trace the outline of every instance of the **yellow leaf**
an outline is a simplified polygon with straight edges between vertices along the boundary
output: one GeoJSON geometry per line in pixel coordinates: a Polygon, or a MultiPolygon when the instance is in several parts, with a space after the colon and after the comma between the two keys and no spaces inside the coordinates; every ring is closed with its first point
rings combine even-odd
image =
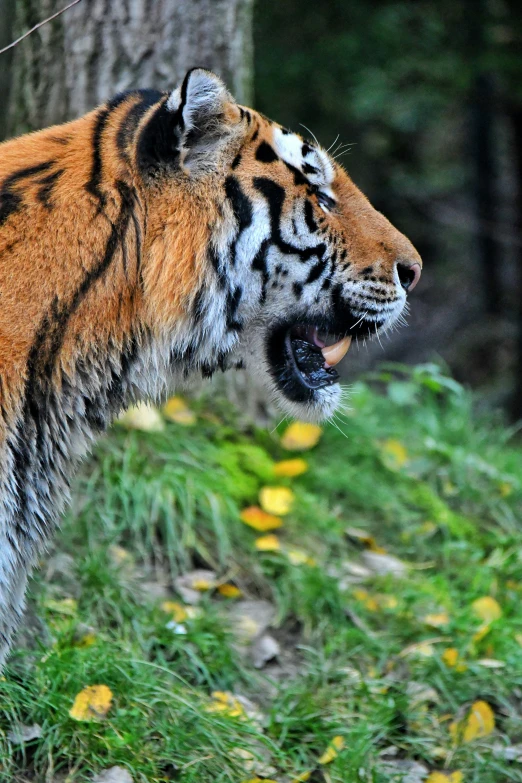
{"type": "Polygon", "coordinates": [[[446,648],[443,652],[441,657],[444,663],[450,668],[452,668],[456,666],[459,656],[458,650],[455,648],[446,648]]]}
{"type": "Polygon", "coordinates": [[[69,616],[74,616],[77,612],[77,600],[70,598],[60,600],[48,599],[44,604],[47,609],[57,613],[69,616]]]}
{"type": "Polygon", "coordinates": [[[271,534],[264,536],[260,537],[255,540],[255,547],[260,551],[275,551],[279,550],[281,546],[279,539],[276,535],[271,534]]]}
{"type": "Polygon", "coordinates": [[[286,487],[263,487],[260,491],[259,496],[260,504],[263,510],[269,514],[283,516],[289,513],[292,507],[295,497],[293,491],[286,487]]]}
{"type": "Polygon", "coordinates": [[[515,639],[520,646],[522,647],[522,634],[517,634],[519,633],[515,634],[515,639]]]}
{"type": "Polygon", "coordinates": [[[291,550],[287,550],[286,554],[291,564],[296,566],[303,565],[316,565],[316,560],[302,550],[293,549],[291,550]]]}
{"type": "Polygon", "coordinates": [[[513,486],[511,483],[507,482],[501,482],[499,485],[499,492],[501,497],[507,497],[512,494],[513,490],[513,486]]]}
{"type": "Polygon", "coordinates": [[[270,514],[256,506],[252,506],[243,510],[240,514],[240,518],[243,522],[256,530],[262,532],[276,529],[282,526],[282,520],[278,517],[272,514],[270,514]]]}
{"type": "Polygon", "coordinates": [[[117,423],[129,429],[134,429],[149,432],[157,432],[162,431],[165,427],[164,422],[157,408],[141,402],[139,405],[129,407],[126,412],[117,419],[117,423]]]}
{"type": "Polygon", "coordinates": [[[476,616],[478,617],[486,623],[490,623],[495,620],[499,619],[502,615],[502,609],[496,600],[488,595],[475,600],[472,604],[472,608],[476,616]]]}
{"type": "Polygon", "coordinates": [[[81,637],[79,639],[74,645],[80,648],[86,648],[91,646],[96,643],[96,635],[93,631],[85,634],[81,637]]]}
{"type": "Polygon", "coordinates": [[[206,712],[214,713],[217,712],[222,713],[230,717],[245,717],[245,712],[241,703],[232,693],[228,692],[214,691],[212,694],[212,702],[204,708],[206,712]]]}
{"type": "Polygon", "coordinates": [[[192,582],[191,587],[197,591],[204,592],[214,587],[214,583],[204,579],[197,579],[192,582]]]}
{"type": "Polygon", "coordinates": [[[301,773],[298,777],[293,779],[292,783],[306,783],[310,778],[312,773],[310,771],[306,771],[308,772],[301,773]]]}
{"type": "Polygon", "coordinates": [[[230,598],[236,598],[242,595],[242,591],[234,585],[229,583],[225,583],[218,586],[218,592],[225,597],[230,598]]]}
{"type": "Polygon", "coordinates": [[[464,783],[463,772],[457,771],[452,773],[448,772],[432,772],[428,777],[424,783],[464,783]]]}
{"type": "Polygon", "coordinates": [[[381,554],[385,554],[386,550],[382,547],[378,545],[374,537],[365,531],[354,528],[348,528],[344,531],[347,537],[363,544],[366,549],[381,554]]]}
{"type": "Polygon", "coordinates": [[[442,627],[448,624],[450,620],[448,614],[444,612],[435,613],[424,616],[423,621],[426,625],[437,628],[442,627]]]}
{"type": "Polygon", "coordinates": [[[404,445],[398,439],[388,439],[381,444],[381,458],[386,467],[392,470],[397,470],[404,466],[409,461],[408,453],[404,445]]]}
{"type": "Polygon", "coordinates": [[[80,721],[85,721],[98,720],[105,717],[110,708],[112,700],[112,693],[108,686],[103,684],[85,687],[81,692],[77,694],[72,707],[69,711],[70,718],[80,721]]]}
{"type": "Polygon", "coordinates": [[[398,604],[398,600],[393,596],[377,594],[376,599],[379,605],[379,608],[384,609],[393,610],[397,608],[398,604]]]}
{"type": "Polygon", "coordinates": [[[181,604],[177,602],[171,601],[166,601],[161,604],[162,610],[171,615],[176,623],[182,623],[187,619],[188,615],[186,608],[181,604]]]}
{"type": "Polygon", "coordinates": [[[163,413],[165,417],[174,422],[186,426],[193,425],[196,421],[196,415],[190,409],[182,398],[175,396],[169,399],[163,408],[163,413]]]}
{"type": "Polygon", "coordinates": [[[480,700],[473,703],[467,716],[461,721],[450,723],[449,730],[451,735],[455,743],[468,743],[478,738],[485,737],[492,733],[495,727],[495,719],[494,714],[489,704],[484,701],[480,700]]]}
{"type": "Polygon", "coordinates": [[[291,478],[296,477],[304,473],[308,470],[308,464],[304,459],[296,458],[297,459],[284,460],[275,464],[274,471],[275,476],[280,477],[287,477],[291,478]]]}
{"type": "Polygon", "coordinates": [[[475,643],[479,642],[490,632],[491,628],[490,623],[485,623],[474,633],[472,638],[475,643]]]}
{"type": "Polygon", "coordinates": [[[286,450],[293,451],[307,450],[313,448],[318,442],[322,434],[322,429],[318,426],[313,424],[302,422],[293,422],[286,430],[281,439],[281,444],[286,450]]]}
{"type": "Polygon", "coordinates": [[[341,735],[337,735],[332,739],[327,748],[325,752],[319,757],[318,762],[324,765],[332,762],[337,756],[339,752],[344,746],[344,739],[341,735]]]}

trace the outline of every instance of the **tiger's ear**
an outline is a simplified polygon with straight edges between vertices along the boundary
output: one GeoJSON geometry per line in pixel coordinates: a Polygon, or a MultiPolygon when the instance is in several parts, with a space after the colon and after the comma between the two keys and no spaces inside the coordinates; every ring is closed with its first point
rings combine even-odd
{"type": "Polygon", "coordinates": [[[220,78],[213,73],[201,68],[194,68],[187,73],[181,86],[171,94],[167,102],[167,109],[175,113],[180,133],[179,146],[179,165],[191,176],[196,176],[217,168],[221,152],[238,130],[241,118],[239,107],[220,78]]]}

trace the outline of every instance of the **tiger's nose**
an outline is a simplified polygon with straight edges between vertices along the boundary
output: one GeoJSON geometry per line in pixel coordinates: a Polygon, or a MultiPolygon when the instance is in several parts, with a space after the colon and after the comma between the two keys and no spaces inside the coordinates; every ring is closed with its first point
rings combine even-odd
{"type": "Polygon", "coordinates": [[[408,293],[412,291],[416,287],[421,275],[421,267],[419,263],[410,264],[401,261],[396,264],[399,279],[401,287],[408,293]]]}

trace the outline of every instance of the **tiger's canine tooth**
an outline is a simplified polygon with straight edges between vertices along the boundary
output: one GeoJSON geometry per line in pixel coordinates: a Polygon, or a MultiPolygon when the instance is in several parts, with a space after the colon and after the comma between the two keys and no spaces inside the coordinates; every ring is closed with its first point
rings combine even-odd
{"type": "Polygon", "coordinates": [[[322,353],[326,363],[330,367],[337,365],[345,355],[349,349],[352,341],[352,337],[348,336],[332,345],[322,348],[322,353]]]}

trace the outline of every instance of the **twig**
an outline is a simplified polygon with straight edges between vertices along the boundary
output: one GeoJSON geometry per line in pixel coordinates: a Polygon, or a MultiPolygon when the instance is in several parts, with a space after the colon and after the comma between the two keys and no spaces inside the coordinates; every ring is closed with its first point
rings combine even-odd
{"type": "Polygon", "coordinates": [[[14,47],[38,29],[49,22],[53,20],[69,9],[73,6],[80,2],[82,0],[74,0],[70,3],[68,5],[49,17],[42,21],[26,32],[24,34],[7,46],[1,49],[0,50],[0,55],[4,53],[14,47]]]}

